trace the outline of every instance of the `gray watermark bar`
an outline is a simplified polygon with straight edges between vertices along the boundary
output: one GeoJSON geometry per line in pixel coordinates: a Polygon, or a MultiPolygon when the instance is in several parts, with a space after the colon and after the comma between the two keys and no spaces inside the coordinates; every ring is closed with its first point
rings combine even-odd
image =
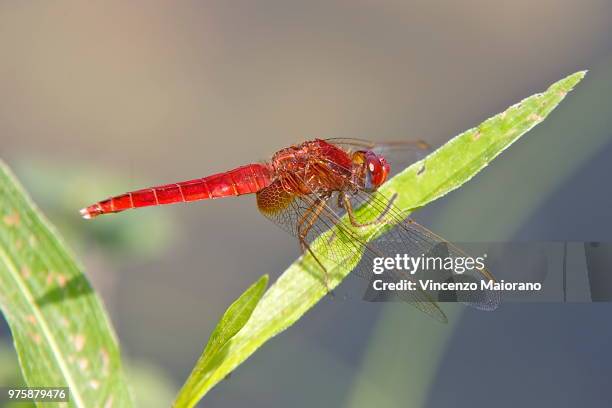
{"type": "Polygon", "coordinates": [[[612,301],[612,243],[590,242],[513,242],[509,243],[441,243],[426,254],[398,254],[393,258],[376,259],[371,263],[372,275],[363,299],[370,301],[387,301],[417,299],[416,293],[425,292],[427,297],[440,302],[455,302],[472,303],[483,308],[494,307],[497,302],[591,302],[612,301]]]}
{"type": "Polygon", "coordinates": [[[69,387],[0,387],[0,402],[8,402],[12,401],[17,402],[68,402],[70,398],[69,387]]]}

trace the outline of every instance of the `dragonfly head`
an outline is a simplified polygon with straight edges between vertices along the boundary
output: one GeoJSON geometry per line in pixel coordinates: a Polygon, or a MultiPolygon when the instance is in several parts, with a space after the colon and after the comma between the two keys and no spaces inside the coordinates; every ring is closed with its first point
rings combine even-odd
{"type": "Polygon", "coordinates": [[[384,157],[368,150],[369,151],[356,151],[353,155],[352,159],[353,163],[353,176],[356,181],[360,181],[358,184],[362,186],[368,192],[374,191],[385,182],[390,171],[390,166],[384,157]]]}

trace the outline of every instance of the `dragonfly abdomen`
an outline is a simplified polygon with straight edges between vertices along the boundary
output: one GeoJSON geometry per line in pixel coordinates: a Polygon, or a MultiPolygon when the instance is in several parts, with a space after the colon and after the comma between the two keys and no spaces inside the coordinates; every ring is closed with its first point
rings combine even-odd
{"type": "Polygon", "coordinates": [[[127,193],[109,198],[82,209],[81,213],[84,218],[89,219],[103,214],[120,212],[128,209],[209,199],[255,193],[266,187],[271,183],[272,173],[270,168],[264,164],[250,164],[226,172],[213,175],[204,178],[152,187],[127,193]]]}

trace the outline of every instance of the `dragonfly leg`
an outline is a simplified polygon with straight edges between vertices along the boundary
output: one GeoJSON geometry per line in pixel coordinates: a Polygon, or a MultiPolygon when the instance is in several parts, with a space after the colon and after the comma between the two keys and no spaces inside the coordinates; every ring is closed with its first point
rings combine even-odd
{"type": "Polygon", "coordinates": [[[324,283],[327,290],[333,297],[334,293],[330,288],[329,275],[327,269],[321,262],[311,249],[309,244],[301,237],[299,238],[303,253],[308,252],[317,263],[323,272],[324,274],[324,283]]]}
{"type": "Polygon", "coordinates": [[[345,209],[344,206],[343,200],[345,195],[344,192],[340,191],[337,196],[337,204],[338,208],[343,209],[345,209]]]}
{"type": "Polygon", "coordinates": [[[379,224],[384,222],[384,217],[389,211],[391,207],[387,206],[384,210],[375,220],[368,222],[362,223],[357,220],[350,200],[346,194],[342,192],[340,192],[339,200],[342,199],[343,206],[346,210],[350,221],[352,226],[360,228],[366,227],[379,224]]]}
{"type": "Polygon", "coordinates": [[[324,283],[329,293],[334,293],[330,290],[329,279],[329,275],[327,269],[314,253],[306,240],[306,237],[323,210],[327,201],[323,199],[318,199],[313,206],[307,210],[298,223],[298,237],[303,253],[308,252],[321,268],[324,274],[324,283]]]}
{"type": "MultiPolygon", "coordinates": [[[[313,211],[313,207],[309,207],[304,213],[298,222],[297,227],[298,234],[298,238],[300,238],[303,224],[305,223],[310,215],[313,211]]],[[[304,233],[304,237],[306,235],[308,231],[307,230],[305,235],[304,233]]]]}

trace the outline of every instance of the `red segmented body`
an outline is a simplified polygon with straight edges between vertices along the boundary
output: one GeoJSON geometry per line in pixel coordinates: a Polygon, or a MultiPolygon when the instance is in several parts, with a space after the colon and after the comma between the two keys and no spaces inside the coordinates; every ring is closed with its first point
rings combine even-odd
{"type": "Polygon", "coordinates": [[[209,199],[255,193],[268,186],[271,182],[272,172],[269,166],[265,164],[251,164],[228,171],[199,179],[153,187],[136,191],[130,192],[101,201],[80,211],[85,218],[92,218],[102,214],[119,212],[129,209],[150,206],[209,199]]]}
{"type": "Polygon", "coordinates": [[[129,209],[159,205],[257,193],[277,180],[289,192],[300,195],[312,193],[314,189],[321,190],[338,191],[345,187],[351,178],[352,158],[348,151],[324,140],[317,139],[280,150],[272,158],[270,163],[249,164],[229,171],[198,179],[148,188],[112,197],[89,206],[81,210],[83,217],[89,219],[103,214],[120,212],[129,209]]]}

